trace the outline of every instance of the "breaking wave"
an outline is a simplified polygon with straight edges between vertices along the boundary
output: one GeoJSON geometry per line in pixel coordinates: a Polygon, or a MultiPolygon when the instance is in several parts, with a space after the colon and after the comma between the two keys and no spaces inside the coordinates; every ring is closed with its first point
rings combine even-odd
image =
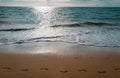
{"type": "Polygon", "coordinates": [[[68,24],[58,25],[54,25],[50,27],[79,27],[85,25],[90,25],[94,26],[92,25],[97,26],[111,26],[116,24],[107,23],[103,22],[82,22],[84,23],[80,23],[68,24]]]}

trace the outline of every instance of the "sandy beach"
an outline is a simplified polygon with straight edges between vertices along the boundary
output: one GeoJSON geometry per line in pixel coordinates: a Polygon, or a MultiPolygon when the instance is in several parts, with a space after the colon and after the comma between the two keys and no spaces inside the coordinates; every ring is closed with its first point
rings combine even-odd
{"type": "Polygon", "coordinates": [[[114,53],[105,52],[101,53],[88,52],[90,53],[84,52],[78,52],[80,53],[76,53],[68,55],[64,55],[48,54],[23,54],[5,53],[0,53],[0,78],[119,78],[120,76],[120,55],[116,53],[112,54],[114,53]]]}

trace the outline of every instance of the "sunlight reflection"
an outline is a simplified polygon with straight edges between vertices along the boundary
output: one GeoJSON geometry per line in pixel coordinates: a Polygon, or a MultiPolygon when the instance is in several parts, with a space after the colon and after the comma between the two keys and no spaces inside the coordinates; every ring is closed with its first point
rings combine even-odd
{"type": "Polygon", "coordinates": [[[32,33],[32,37],[35,37],[33,38],[38,37],[52,37],[61,35],[60,32],[62,32],[63,29],[59,28],[59,29],[52,28],[50,27],[53,23],[54,21],[55,23],[54,18],[56,21],[55,16],[56,18],[55,14],[54,10],[55,12],[55,8],[53,7],[35,7],[33,8],[34,10],[33,9],[34,13],[38,14],[37,15],[37,17],[40,21],[39,26],[38,24],[38,29],[35,30],[30,33],[32,33]]]}
{"type": "Polygon", "coordinates": [[[54,11],[54,7],[36,7],[34,8],[36,13],[37,13],[38,18],[40,21],[39,25],[41,26],[45,25],[43,26],[47,25],[50,25],[51,23],[52,17],[53,19],[54,11]]]}

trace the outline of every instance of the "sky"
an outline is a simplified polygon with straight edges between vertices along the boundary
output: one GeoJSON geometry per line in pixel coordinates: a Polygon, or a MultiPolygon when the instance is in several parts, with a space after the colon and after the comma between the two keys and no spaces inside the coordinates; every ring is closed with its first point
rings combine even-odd
{"type": "Polygon", "coordinates": [[[74,6],[89,7],[120,7],[120,0],[0,0],[0,6],[74,6]]]}

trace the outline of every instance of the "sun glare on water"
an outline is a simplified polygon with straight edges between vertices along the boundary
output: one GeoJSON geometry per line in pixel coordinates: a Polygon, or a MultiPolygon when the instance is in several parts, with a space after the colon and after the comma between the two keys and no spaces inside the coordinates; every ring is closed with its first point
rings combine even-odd
{"type": "Polygon", "coordinates": [[[53,7],[34,7],[34,10],[37,15],[38,20],[40,20],[40,25],[42,26],[45,25],[43,26],[50,25],[51,21],[53,17],[55,8],[53,7]]]}
{"type": "Polygon", "coordinates": [[[55,12],[55,8],[53,7],[34,7],[33,10],[36,15],[37,15],[37,19],[40,20],[38,27],[37,25],[38,28],[31,33],[33,34],[32,37],[53,37],[59,35],[59,34],[61,31],[61,29],[54,29],[51,27],[50,26],[54,23],[53,19],[54,19],[55,12]]]}

